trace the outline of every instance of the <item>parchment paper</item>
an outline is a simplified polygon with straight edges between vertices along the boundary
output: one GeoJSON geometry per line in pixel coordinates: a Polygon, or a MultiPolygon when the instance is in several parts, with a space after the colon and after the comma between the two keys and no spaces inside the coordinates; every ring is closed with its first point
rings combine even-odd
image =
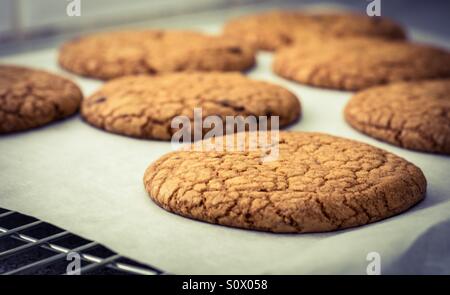
{"type": "MultiPolygon", "coordinates": [[[[428,181],[428,192],[425,200],[404,214],[371,225],[330,233],[289,235],[265,233],[218,226],[183,218],[162,210],[150,200],[143,186],[142,179],[145,168],[160,156],[172,150],[170,143],[129,138],[104,132],[87,125],[77,116],[36,130],[0,137],[0,206],[34,216],[90,239],[100,242],[121,254],[155,266],[167,272],[181,274],[288,274],[365,274],[368,263],[366,257],[369,252],[377,251],[381,256],[381,273],[450,273],[450,157],[404,150],[367,137],[350,128],[343,120],[342,109],[352,93],[319,89],[299,85],[276,77],[270,72],[271,56],[268,52],[258,55],[258,66],[249,73],[250,77],[280,83],[301,97],[303,117],[291,130],[318,131],[363,141],[397,154],[416,164],[423,170],[428,181]]],[[[0,62],[27,65],[62,73],[75,79],[87,96],[102,84],[98,81],[79,78],[62,71],[56,64],[57,49],[48,49],[31,53],[4,57],[0,62]]],[[[219,30],[222,18],[209,16],[202,21],[182,22],[180,26],[201,28],[210,31],[219,30]]],[[[423,33],[413,32],[414,39],[436,43],[446,47],[450,45],[423,33]]]]}

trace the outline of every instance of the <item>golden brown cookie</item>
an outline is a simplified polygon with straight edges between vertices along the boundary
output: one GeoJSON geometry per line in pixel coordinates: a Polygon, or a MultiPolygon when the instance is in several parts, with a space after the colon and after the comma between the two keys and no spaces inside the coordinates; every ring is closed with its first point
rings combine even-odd
{"type": "Polygon", "coordinates": [[[347,38],[343,40],[329,39],[318,44],[313,42],[280,50],[276,53],[273,68],[278,75],[304,84],[320,87],[348,90],[358,90],[378,85],[400,81],[450,77],[450,53],[444,50],[429,46],[405,42],[384,41],[379,39],[357,38],[347,38]]]}
{"type": "Polygon", "coordinates": [[[156,74],[169,72],[190,71],[243,71],[253,66],[255,62],[255,52],[253,48],[230,38],[211,36],[200,33],[187,31],[164,31],[150,30],[148,31],[131,31],[102,33],[76,39],[66,43],[60,48],[59,62],[62,67],[70,71],[84,76],[102,79],[109,79],[122,76],[136,74],[156,74]]]}
{"type": "Polygon", "coordinates": [[[430,152],[450,154],[450,79],[434,80],[416,82],[406,82],[371,88],[360,92],[353,96],[348,103],[344,112],[346,121],[356,129],[368,135],[404,148],[430,152]]]}
{"type": "MultiPolygon", "coordinates": [[[[279,157],[273,161],[261,161],[261,151],[257,149],[238,151],[230,150],[226,145],[224,151],[178,151],[167,154],[149,166],[144,175],[144,185],[151,198],[160,206],[167,210],[183,216],[212,223],[236,227],[275,232],[323,232],[367,224],[403,212],[424,198],[426,190],[426,180],[421,170],[404,159],[385,151],[363,143],[319,133],[289,132],[280,132],[278,141],[279,157]]],[[[236,134],[226,137],[225,143],[231,138],[237,138],[236,134]]],[[[251,133],[244,133],[247,139],[251,133]]]]}
{"type": "Polygon", "coordinates": [[[243,16],[232,20],[225,25],[224,30],[224,34],[247,42],[260,49],[269,50],[275,50],[285,46],[297,43],[302,44],[303,40],[303,34],[313,32],[312,36],[324,35],[337,37],[350,36],[372,37],[388,39],[405,39],[405,34],[401,26],[394,22],[386,18],[374,17],[352,13],[335,13],[307,14],[300,11],[271,11],[260,14],[243,16]]]}
{"type": "Polygon", "coordinates": [[[83,95],[77,85],[65,78],[43,71],[29,68],[7,65],[0,65],[0,133],[7,133],[29,129],[47,124],[48,123],[68,116],[74,114],[78,109],[83,95]]]}
{"type": "Polygon", "coordinates": [[[83,101],[82,108],[82,114],[86,121],[95,126],[112,132],[140,138],[169,140],[177,130],[170,127],[173,117],[186,115],[191,121],[193,127],[194,108],[202,108],[202,117],[217,115],[223,119],[227,116],[279,116],[279,122],[281,127],[288,125],[298,119],[301,111],[299,102],[296,96],[287,90],[279,86],[265,82],[251,80],[239,73],[224,73],[216,72],[198,73],[175,73],[158,76],[132,76],[116,79],[108,82],[98,91],[83,101]]]}

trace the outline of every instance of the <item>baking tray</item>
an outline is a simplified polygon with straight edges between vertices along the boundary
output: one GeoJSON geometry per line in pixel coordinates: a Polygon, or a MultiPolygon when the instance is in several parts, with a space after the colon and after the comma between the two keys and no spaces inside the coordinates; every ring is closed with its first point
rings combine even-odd
{"type": "MultiPolygon", "coordinates": [[[[300,121],[288,129],[292,130],[324,132],[365,142],[402,156],[422,169],[428,181],[427,198],[408,212],[370,225],[329,233],[291,235],[265,233],[218,226],[184,218],[162,210],[149,199],[143,187],[142,177],[146,167],[162,155],[172,150],[170,143],[129,138],[104,132],[85,124],[78,115],[57,123],[30,131],[0,137],[0,207],[30,215],[70,231],[77,235],[104,245],[117,253],[157,267],[171,273],[186,274],[265,274],[269,273],[284,274],[365,274],[368,264],[368,253],[377,252],[381,258],[382,273],[449,273],[450,216],[450,157],[406,150],[372,139],[350,128],[343,119],[342,110],[352,93],[303,86],[275,76],[271,71],[272,54],[258,53],[258,65],[248,73],[249,77],[273,82],[284,86],[298,95],[302,103],[303,115],[300,121]]],[[[102,82],[78,77],[63,71],[57,65],[57,49],[55,47],[22,54],[14,54],[2,57],[0,62],[36,67],[64,74],[77,82],[86,96],[101,86],[102,82]]],[[[138,27],[192,28],[210,32],[218,32],[226,18],[251,11],[245,9],[241,11],[208,13],[132,25],[138,27]]],[[[411,39],[431,43],[449,48],[449,43],[426,32],[410,30],[411,39]]]]}

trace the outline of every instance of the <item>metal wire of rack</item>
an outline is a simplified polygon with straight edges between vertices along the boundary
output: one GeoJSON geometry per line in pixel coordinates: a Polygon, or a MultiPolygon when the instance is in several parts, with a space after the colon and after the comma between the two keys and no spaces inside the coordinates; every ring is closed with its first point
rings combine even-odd
{"type": "Polygon", "coordinates": [[[0,208],[0,275],[30,274],[66,274],[66,269],[69,262],[67,258],[69,253],[78,253],[81,266],[79,270],[81,274],[100,275],[108,274],[119,275],[160,275],[165,273],[153,266],[137,262],[122,256],[96,242],[90,241],[38,219],[16,212],[0,208]]]}

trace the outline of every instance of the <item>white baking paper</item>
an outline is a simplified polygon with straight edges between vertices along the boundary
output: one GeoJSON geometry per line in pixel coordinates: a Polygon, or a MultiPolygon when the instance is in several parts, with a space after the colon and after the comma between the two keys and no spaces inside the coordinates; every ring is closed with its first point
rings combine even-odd
{"type": "MultiPolygon", "coordinates": [[[[290,130],[318,131],[363,141],[402,156],[422,168],[428,181],[428,192],[425,200],[405,213],[374,224],[337,232],[316,234],[273,234],[218,226],[188,219],[166,212],[151,201],[143,187],[142,179],[144,171],[149,164],[171,149],[170,143],[129,138],[104,132],[87,125],[77,116],[39,129],[0,137],[0,207],[31,215],[103,244],[123,255],[155,266],[169,273],[186,274],[366,274],[368,253],[379,253],[382,273],[450,273],[450,157],[410,151],[377,141],[350,128],[343,120],[342,111],[351,93],[302,86],[274,76],[271,72],[271,54],[263,53],[258,56],[258,66],[248,74],[252,77],[281,84],[297,94],[301,100],[304,117],[290,130]]],[[[33,66],[61,73],[74,78],[87,96],[102,84],[98,81],[79,78],[62,71],[56,64],[57,49],[48,49],[31,53],[4,57],[0,62],[33,66]]],[[[191,22],[179,21],[173,26],[196,27],[211,31],[217,30],[226,15],[209,15],[202,20],[197,18],[191,22]]],[[[413,32],[413,38],[450,46],[428,34],[413,32]]]]}

